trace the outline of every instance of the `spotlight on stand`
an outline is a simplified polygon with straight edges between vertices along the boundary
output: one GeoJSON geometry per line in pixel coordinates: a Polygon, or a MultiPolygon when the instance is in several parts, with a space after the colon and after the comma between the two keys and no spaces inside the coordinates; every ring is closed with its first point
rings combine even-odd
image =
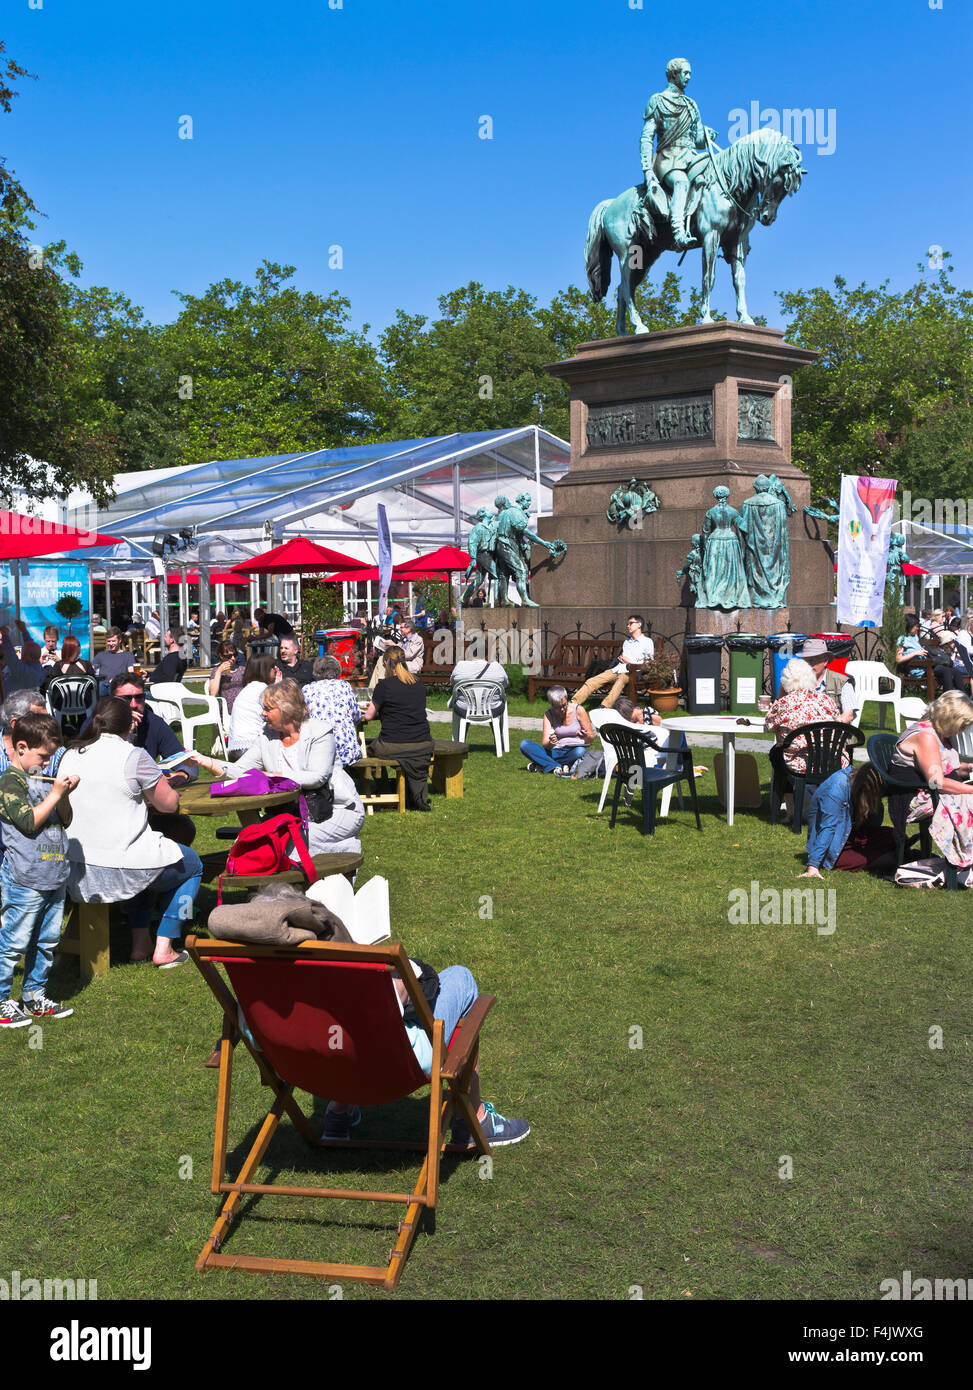
{"type": "Polygon", "coordinates": [[[179,532],[179,537],[181,538],[184,549],[189,547],[194,543],[195,536],[193,528],[181,528],[179,532]]]}
{"type": "Polygon", "coordinates": [[[152,554],[160,558],[164,557],[165,553],[165,543],[164,539],[157,536],[152,540],[151,547],[152,554]]]}

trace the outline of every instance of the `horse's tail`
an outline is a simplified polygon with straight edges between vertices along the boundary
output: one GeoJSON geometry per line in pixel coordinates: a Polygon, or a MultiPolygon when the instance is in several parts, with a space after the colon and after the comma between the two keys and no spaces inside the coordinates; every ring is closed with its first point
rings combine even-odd
{"type": "Polygon", "coordinates": [[[611,275],[612,249],[604,229],[603,215],[612,200],[607,198],[596,206],[590,217],[585,247],[585,257],[587,278],[593,299],[598,303],[604,298],[608,290],[611,275]]]}

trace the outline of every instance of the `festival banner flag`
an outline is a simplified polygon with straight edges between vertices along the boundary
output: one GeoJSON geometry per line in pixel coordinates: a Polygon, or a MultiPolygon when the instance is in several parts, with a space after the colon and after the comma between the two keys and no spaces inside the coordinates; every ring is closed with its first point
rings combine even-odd
{"type": "Polygon", "coordinates": [[[882,622],[889,546],[897,480],[843,475],[841,482],[837,579],[837,622],[854,626],[875,627],[882,622]]]}
{"type": "Polygon", "coordinates": [[[388,594],[392,575],[392,543],[385,504],[378,503],[377,509],[379,589],[378,618],[384,618],[387,607],[388,594]]]}

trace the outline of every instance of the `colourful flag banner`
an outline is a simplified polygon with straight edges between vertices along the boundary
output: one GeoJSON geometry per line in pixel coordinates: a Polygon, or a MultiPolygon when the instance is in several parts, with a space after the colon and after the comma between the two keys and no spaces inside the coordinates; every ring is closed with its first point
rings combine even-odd
{"type": "Polygon", "coordinates": [[[843,475],[841,481],[837,581],[837,621],[853,626],[874,627],[882,622],[889,546],[897,480],[858,476],[843,475]]]}

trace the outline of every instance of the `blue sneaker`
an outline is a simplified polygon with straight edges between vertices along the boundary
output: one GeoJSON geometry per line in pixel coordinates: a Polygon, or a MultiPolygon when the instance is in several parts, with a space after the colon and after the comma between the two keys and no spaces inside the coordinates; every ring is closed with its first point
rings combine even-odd
{"type": "MultiPolygon", "coordinates": [[[[485,1102],[485,1115],[479,1123],[491,1148],[515,1144],[525,1138],[530,1132],[530,1124],[522,1119],[508,1119],[499,1114],[491,1103],[485,1102]]],[[[475,1141],[464,1119],[460,1119],[453,1122],[451,1134],[452,1145],[466,1149],[475,1149],[475,1141]]]]}
{"type": "Polygon", "coordinates": [[[325,1119],[321,1139],[330,1142],[350,1141],[351,1137],[351,1129],[360,1124],[363,1114],[357,1105],[342,1112],[333,1112],[329,1106],[325,1115],[325,1119]]]}

